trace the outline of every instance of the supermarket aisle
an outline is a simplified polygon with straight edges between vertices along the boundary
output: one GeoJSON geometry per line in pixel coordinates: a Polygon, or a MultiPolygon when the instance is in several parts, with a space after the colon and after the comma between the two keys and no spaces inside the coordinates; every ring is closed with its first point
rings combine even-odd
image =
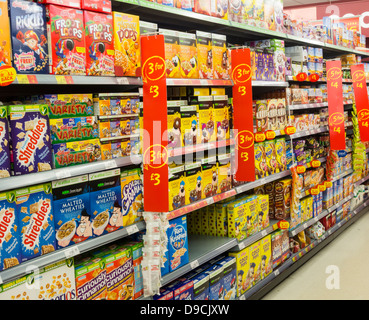
{"type": "Polygon", "coordinates": [[[340,300],[365,300],[369,299],[369,279],[368,275],[369,255],[369,213],[368,213],[360,219],[346,230],[330,244],[324,248],[310,260],[262,299],[264,300],[340,300]],[[339,274],[339,289],[329,290],[326,286],[327,278],[329,284],[332,277],[332,270],[338,270],[339,274]],[[332,267],[331,271],[328,267],[332,267]]]}

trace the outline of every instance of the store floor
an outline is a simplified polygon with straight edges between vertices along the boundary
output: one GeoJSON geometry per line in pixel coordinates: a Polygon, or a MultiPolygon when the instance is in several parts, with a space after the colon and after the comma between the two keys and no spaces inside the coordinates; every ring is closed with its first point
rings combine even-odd
{"type": "Polygon", "coordinates": [[[336,238],[335,240],[325,247],[289,277],[276,287],[263,298],[263,300],[369,300],[369,279],[368,275],[369,257],[369,213],[367,213],[336,238]]]}

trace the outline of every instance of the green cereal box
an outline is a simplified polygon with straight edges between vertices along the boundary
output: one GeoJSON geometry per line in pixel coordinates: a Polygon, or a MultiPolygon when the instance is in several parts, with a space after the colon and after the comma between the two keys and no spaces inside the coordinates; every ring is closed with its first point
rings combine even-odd
{"type": "Polygon", "coordinates": [[[267,195],[258,195],[257,198],[257,210],[259,221],[259,231],[261,231],[265,229],[269,226],[269,196],[267,195]]]}
{"type": "Polygon", "coordinates": [[[236,260],[236,264],[237,280],[236,284],[237,292],[237,297],[239,297],[245,293],[250,287],[249,269],[250,261],[249,251],[249,247],[237,252],[231,252],[230,251],[229,256],[234,257],[236,260]]]}
{"type": "Polygon", "coordinates": [[[230,203],[229,203],[227,207],[228,223],[228,237],[233,238],[237,238],[238,242],[244,240],[247,236],[247,228],[246,228],[247,219],[245,207],[245,204],[248,200],[243,198],[230,203]]]}
{"type": "Polygon", "coordinates": [[[220,237],[227,237],[228,233],[228,222],[227,209],[228,203],[217,203],[215,207],[216,207],[216,216],[217,236],[220,237]]]}

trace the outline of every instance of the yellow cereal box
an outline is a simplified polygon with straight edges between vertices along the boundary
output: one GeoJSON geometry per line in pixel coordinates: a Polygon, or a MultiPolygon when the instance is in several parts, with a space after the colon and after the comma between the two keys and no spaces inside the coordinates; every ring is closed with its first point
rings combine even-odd
{"type": "Polygon", "coordinates": [[[226,36],[224,35],[216,34],[212,34],[212,47],[213,69],[213,78],[216,79],[229,79],[228,68],[228,55],[226,43],[226,36]]]}
{"type": "Polygon", "coordinates": [[[228,203],[217,203],[216,206],[216,216],[217,236],[220,237],[227,237],[228,235],[228,222],[227,209],[228,203]]]}
{"type": "Polygon", "coordinates": [[[199,99],[200,102],[198,106],[199,123],[198,138],[198,143],[202,143],[215,142],[216,140],[216,131],[214,117],[214,109],[212,105],[212,96],[200,96],[199,99]]]}
{"type": "Polygon", "coordinates": [[[256,195],[252,195],[245,198],[245,212],[247,223],[247,237],[249,237],[253,235],[259,231],[259,221],[257,209],[257,197],[256,195]]]}
{"type": "Polygon", "coordinates": [[[213,109],[216,134],[216,140],[219,141],[228,140],[230,137],[229,113],[228,99],[228,95],[214,95],[213,98],[214,104],[213,102],[214,109],[213,109]]]}
{"type": "Polygon", "coordinates": [[[193,105],[189,106],[182,106],[180,107],[181,119],[181,137],[183,147],[197,145],[198,127],[197,110],[197,106],[193,105]]]}
{"type": "Polygon", "coordinates": [[[239,297],[245,293],[250,287],[251,283],[250,284],[249,271],[250,260],[249,251],[249,247],[237,252],[230,252],[228,256],[235,257],[236,261],[237,279],[237,297],[239,297]]]}
{"type": "Polygon", "coordinates": [[[209,229],[208,234],[211,236],[216,236],[217,234],[217,228],[216,209],[215,205],[210,205],[212,206],[208,206],[208,227],[209,229]]]}
{"type": "Polygon", "coordinates": [[[257,210],[259,218],[259,231],[266,229],[269,225],[269,196],[267,195],[258,195],[257,198],[257,210]]]}
{"type": "Polygon", "coordinates": [[[202,79],[212,79],[213,77],[212,51],[212,40],[211,33],[204,32],[200,31],[196,31],[197,49],[198,68],[199,78],[202,79]]]}
{"type": "Polygon", "coordinates": [[[215,195],[218,188],[217,164],[216,157],[216,156],[212,157],[205,158],[201,160],[202,164],[202,197],[203,199],[208,198],[215,195]]]}
{"type": "Polygon", "coordinates": [[[169,166],[169,182],[168,186],[169,190],[169,211],[175,210],[185,205],[185,184],[184,165],[176,165],[172,166],[169,166]]]}
{"type": "Polygon", "coordinates": [[[286,142],[285,138],[277,138],[276,140],[275,138],[275,142],[276,162],[276,167],[277,167],[276,171],[277,173],[282,172],[287,170],[286,150],[286,142]]]}
{"type": "Polygon", "coordinates": [[[194,212],[189,215],[193,215],[193,234],[197,235],[201,235],[201,227],[202,229],[201,222],[201,210],[198,210],[194,212]]]}
{"type": "Polygon", "coordinates": [[[187,205],[200,200],[202,199],[202,180],[201,161],[195,161],[197,162],[186,164],[185,165],[185,190],[186,194],[185,201],[185,205],[187,205]]]}
{"type": "Polygon", "coordinates": [[[247,236],[247,221],[246,210],[245,206],[247,199],[243,198],[230,203],[229,203],[227,207],[228,229],[228,237],[233,238],[237,238],[238,242],[244,240],[247,236]]]}
{"type": "Polygon", "coordinates": [[[265,146],[264,142],[259,142],[261,143],[255,143],[255,170],[256,178],[257,180],[268,176],[269,175],[269,171],[267,167],[266,159],[265,146]]]}
{"type": "Polygon", "coordinates": [[[182,147],[181,130],[181,109],[180,102],[176,100],[177,101],[168,101],[167,104],[168,115],[167,117],[168,143],[168,147],[169,149],[178,148],[182,147]]]}
{"type": "Polygon", "coordinates": [[[179,55],[181,66],[181,77],[186,78],[199,79],[198,69],[197,58],[196,35],[192,33],[178,32],[179,42],[179,55]]]}
{"type": "Polygon", "coordinates": [[[301,215],[302,221],[303,222],[307,220],[307,198],[305,198],[300,200],[301,211],[301,215]]]}
{"type": "Polygon", "coordinates": [[[260,256],[261,256],[260,260],[261,260],[260,264],[260,269],[261,279],[263,279],[269,275],[272,271],[273,270],[272,266],[271,251],[271,235],[269,235],[260,240],[260,256]]]}
{"type": "Polygon", "coordinates": [[[209,216],[208,207],[205,207],[200,209],[201,228],[201,235],[207,236],[208,234],[209,236],[209,216]]]}
{"type": "Polygon", "coordinates": [[[249,272],[250,281],[252,284],[252,286],[256,284],[260,279],[261,275],[261,256],[260,241],[255,242],[257,243],[252,244],[249,248],[250,263],[249,272]]]}
{"type": "Polygon", "coordinates": [[[180,52],[178,32],[177,31],[159,28],[159,33],[164,35],[165,49],[165,56],[166,74],[167,78],[181,78],[181,65],[179,56],[180,52]]]}
{"type": "Polygon", "coordinates": [[[307,197],[306,210],[307,216],[307,220],[311,219],[312,217],[313,219],[313,198],[314,197],[311,196],[307,197]]]}
{"type": "Polygon", "coordinates": [[[1,0],[0,3],[0,30],[3,32],[0,32],[0,67],[6,65],[12,66],[11,65],[11,53],[10,26],[8,12],[8,7],[7,3],[9,3],[5,0],[1,0]]]}
{"type": "Polygon", "coordinates": [[[115,59],[115,76],[138,76],[137,69],[141,67],[140,48],[140,39],[139,16],[112,11],[113,18],[115,59]]]}
{"type": "Polygon", "coordinates": [[[222,193],[227,191],[231,189],[232,188],[231,175],[231,155],[230,153],[226,153],[224,154],[220,154],[216,157],[218,157],[218,192],[216,193],[222,193]]]}

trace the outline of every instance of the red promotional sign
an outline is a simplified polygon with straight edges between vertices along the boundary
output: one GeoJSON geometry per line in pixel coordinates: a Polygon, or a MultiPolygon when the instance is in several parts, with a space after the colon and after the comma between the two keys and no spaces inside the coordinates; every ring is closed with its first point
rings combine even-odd
{"type": "Polygon", "coordinates": [[[253,117],[252,94],[252,75],[250,53],[250,49],[235,49],[231,51],[232,69],[232,78],[234,83],[233,90],[234,129],[236,134],[235,142],[237,151],[236,155],[237,163],[236,180],[239,181],[250,182],[255,181],[255,155],[254,144],[255,140],[253,128],[253,117]]]}
{"type": "Polygon", "coordinates": [[[143,100],[144,112],[143,127],[144,131],[143,138],[143,156],[145,197],[144,210],[151,212],[169,212],[168,179],[168,152],[167,147],[168,143],[167,139],[163,139],[167,133],[167,93],[165,68],[164,35],[156,35],[154,36],[143,36],[141,38],[143,93],[143,100]]]}
{"type": "Polygon", "coordinates": [[[355,97],[355,101],[357,110],[359,126],[361,139],[362,142],[366,142],[369,141],[369,104],[367,88],[366,83],[366,76],[364,70],[364,65],[360,64],[361,65],[357,65],[351,66],[351,71],[354,91],[355,97]]]}
{"type": "Polygon", "coordinates": [[[327,61],[327,82],[328,102],[329,118],[328,125],[329,123],[330,140],[331,150],[337,151],[346,149],[346,137],[345,132],[344,113],[343,98],[342,75],[342,68],[340,59],[333,61],[327,61]]]}

